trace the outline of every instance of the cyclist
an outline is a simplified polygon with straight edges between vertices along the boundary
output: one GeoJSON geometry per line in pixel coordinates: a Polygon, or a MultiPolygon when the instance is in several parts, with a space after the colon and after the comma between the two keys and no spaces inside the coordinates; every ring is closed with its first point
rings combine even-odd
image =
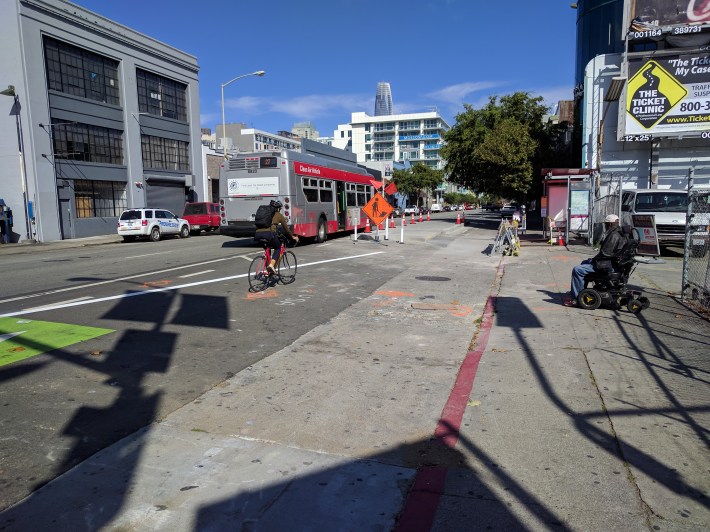
{"type": "Polygon", "coordinates": [[[274,274],[276,271],[276,264],[279,258],[281,245],[278,236],[279,232],[279,224],[281,227],[281,231],[287,235],[291,240],[299,241],[299,237],[293,234],[289,229],[287,220],[280,212],[283,206],[281,202],[277,200],[271,200],[270,205],[274,210],[271,226],[257,229],[254,237],[257,242],[265,243],[272,251],[270,264],[266,266],[270,273],[274,274]]]}

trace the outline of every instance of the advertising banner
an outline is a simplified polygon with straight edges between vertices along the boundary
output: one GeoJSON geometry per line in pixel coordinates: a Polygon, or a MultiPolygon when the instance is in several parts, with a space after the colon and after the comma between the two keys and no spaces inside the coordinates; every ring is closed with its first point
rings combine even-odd
{"type": "Polygon", "coordinates": [[[705,52],[652,58],[629,58],[629,79],[627,89],[625,107],[625,126],[621,140],[649,140],[632,138],[639,135],[649,135],[670,136],[685,132],[710,130],[710,52],[705,52]]]}
{"type": "Polygon", "coordinates": [[[710,2],[707,0],[631,0],[631,19],[637,19],[643,22],[658,26],[681,25],[702,22],[710,22],[710,2]]]}

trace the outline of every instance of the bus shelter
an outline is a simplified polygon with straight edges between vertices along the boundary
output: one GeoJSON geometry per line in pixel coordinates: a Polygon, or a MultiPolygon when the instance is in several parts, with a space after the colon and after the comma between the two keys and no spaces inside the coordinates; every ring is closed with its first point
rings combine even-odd
{"type": "Polygon", "coordinates": [[[591,176],[592,170],[588,169],[543,169],[543,191],[541,201],[541,216],[543,220],[543,228],[544,236],[552,238],[553,233],[558,232],[564,235],[565,242],[569,241],[570,232],[579,235],[586,235],[589,230],[591,176]]]}

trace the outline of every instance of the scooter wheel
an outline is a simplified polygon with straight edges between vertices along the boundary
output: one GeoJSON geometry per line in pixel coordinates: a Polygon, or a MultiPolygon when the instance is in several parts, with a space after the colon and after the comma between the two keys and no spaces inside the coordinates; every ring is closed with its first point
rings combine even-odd
{"type": "Polygon", "coordinates": [[[600,307],[602,300],[601,296],[597,290],[590,288],[584,288],[579,294],[577,300],[579,305],[582,309],[589,310],[594,310],[600,307]]]}
{"type": "Polygon", "coordinates": [[[640,299],[634,298],[633,298],[628,301],[627,306],[628,311],[634,314],[638,314],[644,307],[643,308],[643,303],[640,299]]]}

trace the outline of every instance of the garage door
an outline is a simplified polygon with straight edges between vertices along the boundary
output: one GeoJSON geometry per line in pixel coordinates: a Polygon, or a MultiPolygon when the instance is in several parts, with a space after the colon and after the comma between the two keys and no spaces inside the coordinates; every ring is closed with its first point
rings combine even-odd
{"type": "Polygon", "coordinates": [[[185,202],[185,188],[183,183],[178,183],[152,179],[147,180],[146,195],[147,207],[152,208],[160,208],[169,210],[178,216],[182,215],[185,202]]]}

